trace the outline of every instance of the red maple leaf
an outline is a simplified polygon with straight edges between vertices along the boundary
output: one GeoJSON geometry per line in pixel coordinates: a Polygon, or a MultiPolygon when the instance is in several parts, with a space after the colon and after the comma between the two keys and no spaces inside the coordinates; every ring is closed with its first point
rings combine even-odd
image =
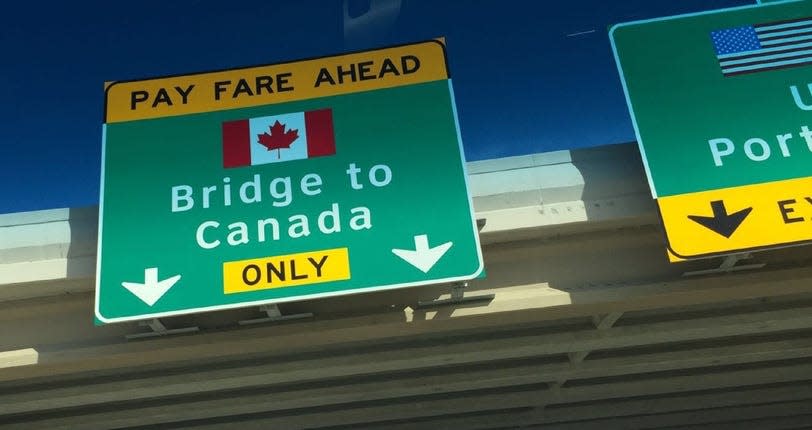
{"type": "Polygon", "coordinates": [[[291,144],[299,137],[297,128],[285,131],[286,125],[282,124],[277,120],[269,129],[270,133],[266,132],[262,134],[258,135],[258,143],[266,147],[268,151],[276,149],[278,152],[278,158],[281,158],[281,149],[289,149],[291,144]]]}

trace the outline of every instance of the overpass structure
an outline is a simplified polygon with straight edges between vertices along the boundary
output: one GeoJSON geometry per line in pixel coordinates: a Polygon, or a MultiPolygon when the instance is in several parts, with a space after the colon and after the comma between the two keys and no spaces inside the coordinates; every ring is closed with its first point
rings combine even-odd
{"type": "Polygon", "coordinates": [[[634,143],[467,163],[488,277],[460,285],[436,285],[284,304],[264,309],[250,308],[96,327],[93,322],[97,208],[73,208],[0,215],[0,427],[7,429],[186,428],[371,429],[605,429],[610,428],[683,429],[806,429],[812,422],[812,256],[808,246],[669,264],[662,230],[634,143]],[[303,313],[313,313],[307,318],[272,320],[303,313]],[[258,324],[239,323],[264,317],[268,320],[258,324]]]}

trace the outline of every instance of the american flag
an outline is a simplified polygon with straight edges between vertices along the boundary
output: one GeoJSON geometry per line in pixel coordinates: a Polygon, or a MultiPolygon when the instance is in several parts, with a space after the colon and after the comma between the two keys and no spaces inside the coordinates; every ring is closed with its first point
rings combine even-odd
{"type": "Polygon", "coordinates": [[[799,66],[812,63],[812,17],[745,26],[724,29],[710,32],[710,34],[723,75],[730,76],[799,66]]]}

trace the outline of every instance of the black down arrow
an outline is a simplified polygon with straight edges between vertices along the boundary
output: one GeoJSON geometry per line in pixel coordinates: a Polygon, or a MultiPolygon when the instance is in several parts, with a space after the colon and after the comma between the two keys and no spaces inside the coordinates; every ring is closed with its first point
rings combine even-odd
{"type": "Polygon", "coordinates": [[[752,207],[747,208],[731,214],[728,214],[723,201],[721,200],[711,201],[711,207],[713,212],[713,216],[688,215],[688,218],[709,229],[727,238],[732,235],[750,213],[752,211],[752,207]]]}

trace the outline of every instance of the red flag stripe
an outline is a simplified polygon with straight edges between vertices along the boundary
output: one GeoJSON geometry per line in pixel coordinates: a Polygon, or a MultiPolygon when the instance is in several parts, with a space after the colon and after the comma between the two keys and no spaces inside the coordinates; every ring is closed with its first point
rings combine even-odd
{"type": "Polygon", "coordinates": [[[230,121],[222,123],[223,145],[223,164],[224,168],[228,168],[246,166],[251,164],[250,135],[249,120],[245,119],[243,120],[230,121]]]}
{"type": "Polygon", "coordinates": [[[321,156],[332,155],[336,153],[332,114],[332,110],[330,108],[318,110],[304,112],[308,152],[308,158],[321,156]]]}

